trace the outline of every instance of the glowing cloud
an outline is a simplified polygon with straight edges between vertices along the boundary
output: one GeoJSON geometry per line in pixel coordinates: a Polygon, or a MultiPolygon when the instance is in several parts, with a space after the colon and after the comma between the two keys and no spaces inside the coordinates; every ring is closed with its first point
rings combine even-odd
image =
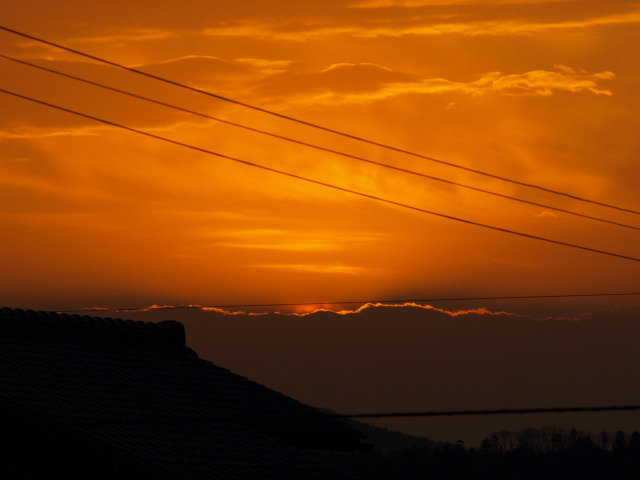
{"type": "Polygon", "coordinates": [[[125,42],[145,42],[155,40],[160,40],[177,37],[180,35],[175,31],[171,30],[153,29],[133,29],[129,30],[120,31],[116,34],[108,34],[96,36],[92,36],[74,37],[69,39],[70,42],[87,44],[88,43],[112,43],[117,44],[125,42]]]}
{"type": "Polygon", "coordinates": [[[536,217],[539,218],[548,218],[557,219],[558,217],[557,213],[548,210],[544,210],[536,214],[536,217]]]}
{"type": "MultiPolygon", "coordinates": [[[[274,314],[284,316],[296,316],[303,317],[325,312],[343,316],[357,315],[370,310],[390,308],[395,309],[414,309],[438,312],[453,318],[466,315],[510,316],[517,317],[528,317],[528,315],[505,311],[492,311],[483,307],[463,310],[449,310],[411,302],[404,303],[367,303],[352,309],[343,309],[335,308],[329,304],[317,304],[313,303],[287,306],[295,310],[291,312],[284,312],[280,311],[270,312],[265,311],[259,312],[249,312],[245,310],[230,310],[234,306],[207,306],[194,304],[173,306],[169,305],[151,305],[147,307],[125,308],[91,307],[80,310],[77,312],[124,312],[133,313],[150,312],[162,310],[198,310],[225,315],[236,315],[261,316],[274,314]]],[[[276,307],[279,305],[262,307],[256,304],[255,308],[276,307]]],[[[237,306],[244,309],[250,306],[237,306]]]]}
{"type": "Polygon", "coordinates": [[[372,67],[388,71],[388,72],[392,72],[392,70],[384,66],[376,64],[370,63],[361,63],[357,64],[353,63],[336,63],[324,69],[321,73],[329,72],[335,70],[343,69],[353,67],[363,66],[368,67],[372,67]]]}
{"type": "Polygon", "coordinates": [[[358,314],[370,309],[383,308],[413,308],[440,312],[451,317],[474,314],[481,315],[485,315],[500,316],[504,315],[509,316],[520,316],[524,317],[525,315],[510,312],[502,311],[497,312],[491,311],[485,308],[477,308],[465,310],[459,310],[453,311],[439,308],[429,305],[425,305],[412,302],[407,302],[403,303],[366,303],[355,309],[344,309],[338,310],[323,308],[315,311],[328,311],[342,315],[358,314]]]}
{"type": "MultiPolygon", "coordinates": [[[[235,248],[269,250],[298,251],[333,251],[343,249],[346,245],[369,240],[371,237],[355,235],[346,236],[339,233],[329,232],[308,232],[302,233],[293,231],[274,229],[229,229],[219,231],[205,232],[201,234],[207,236],[211,235],[219,239],[213,244],[220,246],[235,248]]],[[[312,271],[310,265],[297,265],[292,269],[303,270],[305,266],[307,271],[312,271]]],[[[291,266],[283,266],[280,268],[287,268],[291,266]]],[[[262,264],[260,268],[266,268],[262,264]]]]}
{"type": "Polygon", "coordinates": [[[364,9],[371,8],[408,7],[417,7],[465,5],[475,5],[483,3],[489,3],[493,5],[529,4],[552,3],[558,3],[572,1],[570,0],[493,0],[489,2],[474,0],[437,0],[433,1],[429,0],[367,0],[349,5],[349,8],[360,8],[364,9]]]}
{"type": "Polygon", "coordinates": [[[480,21],[419,24],[408,26],[401,25],[366,29],[354,28],[350,33],[353,37],[368,38],[380,37],[427,36],[458,35],[477,36],[493,36],[530,35],[547,31],[570,29],[582,29],[603,26],[640,23],[640,13],[636,12],[605,16],[581,20],[576,20],[541,22],[530,22],[519,20],[495,21],[480,21]]]}
{"type": "MultiPolygon", "coordinates": [[[[591,74],[583,71],[577,72],[567,66],[558,66],[558,71],[537,70],[518,74],[506,74],[499,72],[489,72],[473,82],[458,82],[441,78],[435,78],[412,82],[398,82],[378,84],[365,82],[353,87],[361,89],[347,92],[333,92],[328,84],[326,90],[311,94],[299,95],[294,98],[294,103],[305,104],[321,104],[368,103],[407,94],[436,94],[456,92],[474,95],[486,94],[548,96],[560,93],[587,93],[598,95],[612,96],[612,91],[599,86],[600,81],[615,78],[614,73],[607,71],[591,74]]],[[[339,68],[349,68],[342,64],[339,68]]]]}
{"type": "Polygon", "coordinates": [[[255,265],[252,267],[260,268],[292,270],[294,271],[314,273],[350,275],[356,275],[368,273],[372,273],[373,270],[361,267],[342,265],[325,265],[303,264],[285,264],[281,265],[255,265]]]}
{"type": "Polygon", "coordinates": [[[234,242],[215,242],[216,246],[232,248],[239,248],[263,250],[297,251],[329,251],[337,249],[336,245],[327,242],[305,241],[296,242],[276,241],[254,242],[236,241],[234,242]]]}
{"type": "MultiPolygon", "coordinates": [[[[430,36],[457,35],[464,36],[525,36],[551,31],[573,29],[584,29],[598,27],[640,23],[640,11],[630,11],[621,13],[598,15],[588,18],[541,21],[516,18],[497,20],[477,20],[472,18],[461,20],[457,14],[431,15],[413,18],[410,23],[403,18],[386,18],[375,22],[363,21],[351,24],[342,24],[315,22],[302,22],[298,24],[238,22],[231,26],[227,25],[203,30],[199,35],[221,37],[239,37],[294,42],[304,42],[316,39],[326,39],[334,37],[350,37],[363,39],[383,37],[430,36]]],[[[511,4],[549,3],[536,0],[507,3],[511,4]]],[[[377,8],[391,5],[381,4],[377,8]]],[[[402,6],[420,6],[407,4],[402,6]]]]}
{"type": "Polygon", "coordinates": [[[237,58],[236,62],[246,64],[251,66],[261,73],[271,75],[287,71],[288,67],[293,63],[291,60],[274,60],[259,58],[237,58]]]}
{"type": "Polygon", "coordinates": [[[62,128],[59,127],[51,128],[26,127],[18,128],[12,131],[10,130],[0,131],[0,140],[5,139],[40,139],[54,137],[74,137],[97,136],[101,135],[108,130],[113,130],[113,127],[99,126],[94,127],[62,128]]]}

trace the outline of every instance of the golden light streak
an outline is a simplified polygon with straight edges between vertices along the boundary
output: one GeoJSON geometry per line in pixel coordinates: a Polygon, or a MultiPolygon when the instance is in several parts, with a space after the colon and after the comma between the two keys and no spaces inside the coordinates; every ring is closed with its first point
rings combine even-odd
{"type": "Polygon", "coordinates": [[[252,267],[258,268],[291,270],[291,271],[315,273],[327,274],[350,275],[373,274],[377,273],[380,274],[382,273],[375,270],[361,267],[344,265],[324,265],[302,264],[286,264],[280,265],[276,264],[268,265],[253,265],[252,267]]]}

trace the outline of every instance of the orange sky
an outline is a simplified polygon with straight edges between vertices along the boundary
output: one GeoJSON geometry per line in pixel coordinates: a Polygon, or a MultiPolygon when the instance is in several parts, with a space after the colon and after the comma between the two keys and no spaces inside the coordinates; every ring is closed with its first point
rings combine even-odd
{"type": "MultiPolygon", "coordinates": [[[[458,164],[637,210],[640,206],[639,174],[640,130],[640,69],[634,46],[640,44],[640,1],[448,0],[369,0],[185,2],[52,2],[24,0],[3,6],[3,25],[249,103],[458,164]]],[[[264,303],[344,300],[638,291],[638,263],[499,233],[333,191],[95,123],[4,95],[0,96],[0,252],[2,299],[9,306],[54,309],[115,305],[264,303]]],[[[225,154],[444,214],[638,258],[638,231],[607,225],[426,180],[268,138],[121,96],[0,59],[0,87],[225,154]]],[[[383,162],[533,201],[638,226],[639,217],[550,195],[347,140],[123,72],[0,31],[0,52],[220,117],[383,162]]]]}

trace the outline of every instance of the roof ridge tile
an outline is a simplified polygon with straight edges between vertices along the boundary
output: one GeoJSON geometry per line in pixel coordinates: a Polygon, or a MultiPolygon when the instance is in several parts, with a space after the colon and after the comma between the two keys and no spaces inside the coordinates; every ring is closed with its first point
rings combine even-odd
{"type": "Polygon", "coordinates": [[[184,326],[179,322],[172,320],[166,320],[158,323],[118,319],[114,318],[41,311],[26,309],[3,307],[0,311],[0,330],[19,335],[32,335],[59,336],[73,338],[80,337],[87,340],[111,342],[132,343],[141,346],[145,345],[180,350],[186,349],[184,326]]]}

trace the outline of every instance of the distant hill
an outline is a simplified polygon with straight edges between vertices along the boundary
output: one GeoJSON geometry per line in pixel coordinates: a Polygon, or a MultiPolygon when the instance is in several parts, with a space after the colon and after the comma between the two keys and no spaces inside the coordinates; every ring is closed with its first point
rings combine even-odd
{"type": "MultiPolygon", "coordinates": [[[[446,442],[440,442],[432,440],[426,437],[412,435],[372,425],[367,423],[352,419],[347,418],[342,420],[368,437],[362,442],[372,446],[371,450],[375,452],[379,452],[386,455],[392,452],[414,448],[426,448],[430,449],[443,446],[447,444],[446,442]]],[[[337,413],[327,409],[318,409],[330,415],[336,415],[337,413]]]]}
{"type": "Polygon", "coordinates": [[[396,431],[378,427],[365,423],[354,420],[348,419],[345,421],[356,429],[367,435],[367,439],[363,443],[372,444],[372,451],[377,451],[386,455],[392,452],[406,449],[417,448],[427,448],[431,449],[436,447],[445,445],[445,442],[437,442],[425,437],[415,436],[396,431]]]}

